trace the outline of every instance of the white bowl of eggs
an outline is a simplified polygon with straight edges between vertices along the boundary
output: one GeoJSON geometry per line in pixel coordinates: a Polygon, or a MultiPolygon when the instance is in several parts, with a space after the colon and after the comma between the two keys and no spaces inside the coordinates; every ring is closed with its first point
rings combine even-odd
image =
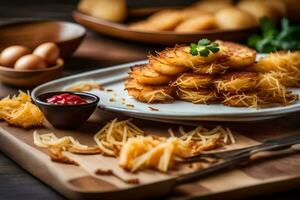
{"type": "Polygon", "coordinates": [[[58,47],[55,43],[48,42],[38,45],[32,52],[28,47],[19,45],[15,45],[7,47],[3,49],[0,55],[0,81],[7,84],[16,86],[21,87],[33,87],[45,82],[52,80],[56,78],[60,75],[64,63],[60,56],[60,51],[58,47]]]}

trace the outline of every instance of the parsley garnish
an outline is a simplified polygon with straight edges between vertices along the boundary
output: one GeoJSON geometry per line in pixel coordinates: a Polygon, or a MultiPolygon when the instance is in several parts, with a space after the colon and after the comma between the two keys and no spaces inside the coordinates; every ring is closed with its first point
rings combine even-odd
{"type": "Polygon", "coordinates": [[[206,39],[200,39],[197,44],[193,43],[190,46],[190,54],[194,55],[192,56],[197,56],[199,55],[205,57],[206,57],[211,53],[217,53],[219,50],[219,45],[216,43],[212,43],[210,40],[206,39]]]}
{"type": "Polygon", "coordinates": [[[280,30],[276,29],[275,23],[267,18],[263,18],[260,20],[261,34],[262,35],[253,35],[249,37],[248,41],[248,45],[254,48],[258,51],[263,53],[267,53],[280,50],[299,50],[300,48],[300,42],[299,38],[300,32],[300,26],[292,25],[290,25],[289,20],[285,18],[281,19],[281,25],[280,30]]]}

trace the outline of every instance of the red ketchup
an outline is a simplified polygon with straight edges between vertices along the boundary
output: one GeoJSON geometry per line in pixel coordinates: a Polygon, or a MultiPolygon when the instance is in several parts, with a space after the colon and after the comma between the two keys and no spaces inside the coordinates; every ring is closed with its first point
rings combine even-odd
{"type": "Polygon", "coordinates": [[[89,103],[84,99],[80,97],[80,96],[67,93],[63,93],[61,94],[52,96],[52,97],[47,99],[47,103],[55,104],[58,105],[76,105],[89,103]]]}

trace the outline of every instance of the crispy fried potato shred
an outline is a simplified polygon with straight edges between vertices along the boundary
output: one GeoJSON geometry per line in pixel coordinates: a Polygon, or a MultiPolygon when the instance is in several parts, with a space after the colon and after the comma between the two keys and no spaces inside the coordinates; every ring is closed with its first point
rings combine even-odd
{"type": "Polygon", "coordinates": [[[194,130],[186,131],[180,126],[176,136],[172,129],[168,130],[170,137],[165,137],[153,135],[145,135],[144,131],[139,128],[129,120],[118,121],[117,118],[108,123],[100,130],[95,134],[94,139],[97,145],[92,147],[81,144],[77,140],[70,136],[66,136],[59,138],[53,133],[40,134],[35,130],[33,136],[34,144],[43,148],[48,148],[50,157],[53,161],[76,165],[77,163],[67,158],[63,155],[62,151],[68,151],[72,153],[83,154],[101,154],[105,156],[112,156],[119,159],[119,165],[128,171],[135,172],[144,169],[149,168],[165,172],[174,167],[174,164],[180,162],[186,157],[196,155],[203,151],[210,150],[229,144],[232,144],[236,142],[230,129],[218,126],[210,130],[198,125],[194,130]]]}
{"type": "Polygon", "coordinates": [[[253,71],[256,71],[262,73],[272,73],[274,77],[276,77],[284,86],[291,87],[300,87],[300,52],[298,51],[293,52],[287,51],[289,52],[277,52],[268,54],[266,57],[260,59],[257,63],[250,67],[253,71]]]}
{"type": "Polygon", "coordinates": [[[44,119],[44,117],[42,113],[37,106],[32,103],[30,95],[21,91],[20,91],[18,95],[17,96],[9,97],[10,96],[3,98],[0,102],[0,119],[2,119],[6,121],[10,124],[21,127],[26,128],[34,126],[42,126],[44,119]]]}
{"type": "Polygon", "coordinates": [[[105,155],[111,156],[115,156],[119,155],[120,150],[129,138],[139,136],[137,135],[143,136],[144,132],[135,125],[129,120],[119,121],[115,119],[108,123],[99,131],[98,131],[94,137],[95,142],[96,142],[99,147],[103,151],[105,155]]]}
{"type": "Polygon", "coordinates": [[[229,129],[225,129],[219,126],[211,130],[206,129],[201,126],[199,126],[192,130],[186,133],[182,127],[178,128],[181,135],[178,138],[170,128],[169,131],[171,137],[167,138],[165,137],[149,136],[130,138],[125,144],[120,152],[119,163],[123,168],[132,172],[147,168],[155,169],[163,172],[167,172],[171,168],[175,166],[173,165],[186,157],[198,154],[203,151],[215,149],[226,144],[236,143],[234,137],[229,129]]]}
{"type": "Polygon", "coordinates": [[[91,81],[80,81],[65,87],[65,88],[62,89],[65,91],[82,92],[90,91],[94,89],[102,90],[104,89],[102,85],[94,81],[90,80],[91,81]]]}

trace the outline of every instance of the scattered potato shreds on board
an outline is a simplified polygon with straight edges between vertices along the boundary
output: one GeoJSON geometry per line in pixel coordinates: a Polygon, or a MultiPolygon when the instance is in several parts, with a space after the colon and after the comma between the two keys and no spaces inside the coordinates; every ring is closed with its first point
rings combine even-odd
{"type": "Polygon", "coordinates": [[[79,164],[64,155],[63,156],[63,151],[68,151],[72,153],[86,155],[100,154],[102,151],[99,147],[95,146],[92,146],[92,147],[80,144],[78,140],[75,139],[71,136],[66,136],[59,138],[53,133],[40,134],[36,131],[34,131],[33,134],[33,141],[36,146],[43,148],[47,148],[49,153],[49,155],[52,161],[61,163],[78,165],[79,164]]]}
{"type": "Polygon", "coordinates": [[[139,128],[131,122],[131,120],[118,121],[118,119],[115,119],[108,123],[99,131],[98,131],[94,137],[94,139],[97,144],[104,154],[110,156],[116,156],[120,153],[119,152],[125,143],[129,138],[134,137],[140,135],[144,135],[144,132],[139,128]]]}
{"type": "Polygon", "coordinates": [[[1,100],[0,101],[0,119],[2,119],[13,125],[26,128],[33,126],[41,126],[43,125],[44,117],[42,113],[38,107],[31,102],[31,98],[29,94],[20,91],[18,95],[16,96],[10,97],[6,97],[1,100]]]}
{"type": "Polygon", "coordinates": [[[33,134],[33,140],[35,145],[44,148],[58,147],[64,150],[68,150],[68,151],[80,154],[88,154],[89,152],[92,154],[98,153],[102,153],[100,149],[97,147],[90,147],[86,145],[81,144],[78,140],[75,139],[71,136],[66,136],[59,138],[53,133],[40,134],[36,131],[34,131],[33,134]]]}
{"type": "Polygon", "coordinates": [[[147,168],[158,170],[166,173],[176,163],[181,161],[185,158],[191,156],[196,155],[204,151],[215,149],[222,146],[235,143],[235,139],[230,129],[218,126],[210,130],[198,125],[195,129],[186,132],[183,127],[179,127],[177,136],[172,129],[167,130],[171,137],[164,137],[152,135],[145,135],[143,130],[139,128],[129,120],[118,121],[118,119],[114,119],[108,123],[100,130],[95,134],[94,139],[98,146],[92,147],[80,144],[77,140],[70,136],[66,136],[59,138],[53,133],[49,133],[41,135],[35,130],[33,134],[34,144],[40,147],[49,149],[50,156],[53,161],[69,164],[76,164],[75,162],[65,157],[61,152],[66,151],[73,153],[89,155],[96,154],[101,154],[105,156],[112,156],[117,158],[121,167],[129,171],[134,172],[147,168]]]}
{"type": "Polygon", "coordinates": [[[94,81],[90,80],[88,81],[80,81],[70,85],[62,89],[65,91],[81,92],[90,91],[94,89],[103,90],[104,90],[104,87],[100,84],[94,81]]]}
{"type": "Polygon", "coordinates": [[[211,130],[209,130],[201,126],[199,126],[192,130],[186,133],[181,126],[179,130],[181,137],[176,137],[172,129],[169,129],[170,138],[153,136],[138,136],[134,138],[129,138],[121,150],[119,158],[119,164],[125,169],[134,172],[144,168],[156,169],[160,171],[164,172],[173,167],[175,163],[187,157],[199,154],[203,151],[215,149],[223,145],[235,143],[235,140],[230,130],[218,126],[211,130]]]}
{"type": "Polygon", "coordinates": [[[59,147],[51,147],[48,149],[49,155],[52,161],[60,163],[69,164],[78,166],[78,163],[67,157],[63,155],[63,149],[59,147]]]}

